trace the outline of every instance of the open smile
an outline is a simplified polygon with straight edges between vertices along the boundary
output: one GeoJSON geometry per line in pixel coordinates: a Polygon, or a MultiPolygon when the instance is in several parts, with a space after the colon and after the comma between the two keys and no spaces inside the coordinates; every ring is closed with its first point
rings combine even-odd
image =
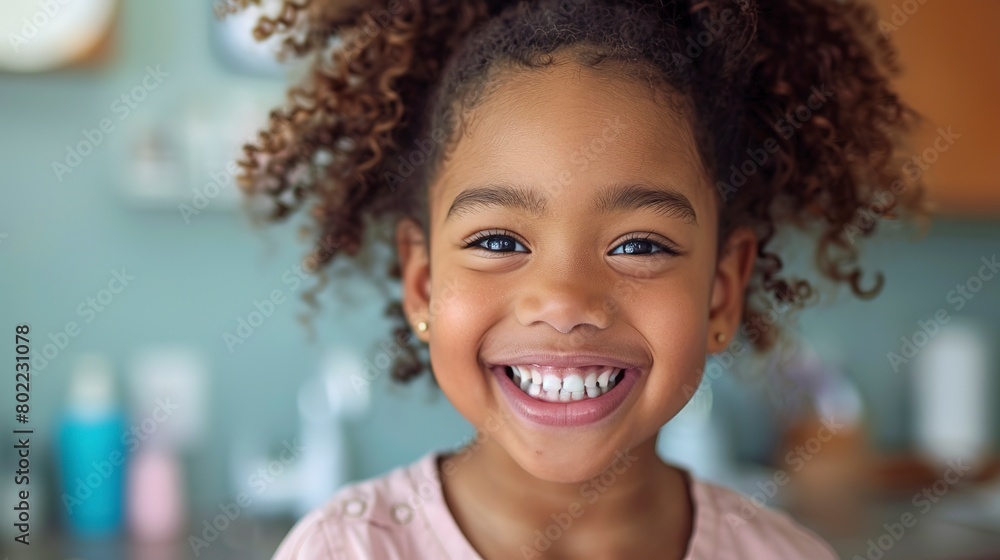
{"type": "Polygon", "coordinates": [[[624,369],[606,366],[595,366],[587,368],[556,369],[535,365],[505,365],[507,377],[523,392],[533,398],[548,402],[569,402],[597,398],[614,388],[624,375],[624,369]]]}
{"type": "Polygon", "coordinates": [[[639,368],[621,368],[605,366],[594,366],[563,368],[531,364],[527,365],[498,365],[490,368],[506,401],[514,413],[533,424],[550,427],[578,427],[598,422],[610,416],[619,410],[637,384],[642,375],[639,368]]]}

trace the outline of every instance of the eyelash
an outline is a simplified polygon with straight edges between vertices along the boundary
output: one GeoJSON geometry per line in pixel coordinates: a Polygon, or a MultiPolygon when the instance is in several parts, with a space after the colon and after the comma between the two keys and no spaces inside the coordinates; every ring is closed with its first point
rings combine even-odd
{"type": "MultiPolygon", "coordinates": [[[[634,233],[630,234],[618,244],[615,249],[631,241],[638,240],[646,241],[659,249],[659,251],[642,254],[644,255],[660,257],[668,257],[679,256],[682,252],[672,245],[668,243],[663,243],[649,239],[652,234],[651,232],[646,232],[645,235],[638,233],[634,233]]],[[[642,256],[640,255],[630,255],[633,256],[642,256]]]]}
{"type": "MultiPolygon", "coordinates": [[[[649,238],[652,233],[631,233],[614,248],[617,249],[630,241],[639,240],[645,241],[651,244],[659,250],[647,253],[638,254],[618,253],[611,254],[622,254],[633,256],[671,257],[680,255],[682,252],[669,244],[650,240],[649,238]]],[[[485,239],[497,237],[507,237],[512,239],[517,243],[525,244],[522,240],[512,233],[506,230],[491,229],[482,231],[477,233],[469,240],[465,242],[464,249],[479,249],[488,253],[495,254],[502,254],[520,251],[493,251],[477,245],[485,239]]]]}

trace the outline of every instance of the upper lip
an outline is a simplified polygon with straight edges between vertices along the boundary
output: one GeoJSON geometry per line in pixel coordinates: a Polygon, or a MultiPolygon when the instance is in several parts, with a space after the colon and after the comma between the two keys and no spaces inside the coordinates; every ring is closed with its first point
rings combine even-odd
{"type": "Polygon", "coordinates": [[[642,364],[630,359],[602,354],[586,353],[574,353],[570,354],[558,353],[536,352],[538,353],[527,353],[511,354],[495,357],[488,362],[491,366],[508,365],[535,365],[568,368],[590,366],[608,366],[625,369],[636,368],[641,368],[642,364]]]}

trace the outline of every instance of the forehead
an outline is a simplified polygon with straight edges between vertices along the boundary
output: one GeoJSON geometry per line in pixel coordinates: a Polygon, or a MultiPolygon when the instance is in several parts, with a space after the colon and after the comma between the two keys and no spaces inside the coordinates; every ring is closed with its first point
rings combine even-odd
{"type": "Polygon", "coordinates": [[[649,85],[629,79],[622,72],[591,69],[567,60],[542,69],[510,71],[492,94],[466,116],[467,124],[430,190],[432,223],[440,222],[448,204],[466,187],[485,181],[507,181],[547,189],[553,198],[563,194],[576,198],[586,190],[620,182],[666,183],[684,192],[702,216],[715,206],[711,188],[701,164],[687,117],[676,111],[661,89],[656,94],[649,85]]]}

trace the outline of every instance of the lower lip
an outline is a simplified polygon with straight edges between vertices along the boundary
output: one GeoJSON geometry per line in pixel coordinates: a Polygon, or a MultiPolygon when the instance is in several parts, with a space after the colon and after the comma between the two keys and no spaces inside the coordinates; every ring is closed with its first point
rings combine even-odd
{"type": "Polygon", "coordinates": [[[585,398],[579,401],[561,402],[549,402],[536,399],[522,392],[507,375],[505,366],[496,366],[491,369],[506,400],[515,413],[530,422],[550,427],[573,427],[589,425],[600,421],[610,416],[618,410],[631,393],[639,378],[639,371],[633,368],[625,369],[619,382],[608,392],[596,398],[585,398]]]}

